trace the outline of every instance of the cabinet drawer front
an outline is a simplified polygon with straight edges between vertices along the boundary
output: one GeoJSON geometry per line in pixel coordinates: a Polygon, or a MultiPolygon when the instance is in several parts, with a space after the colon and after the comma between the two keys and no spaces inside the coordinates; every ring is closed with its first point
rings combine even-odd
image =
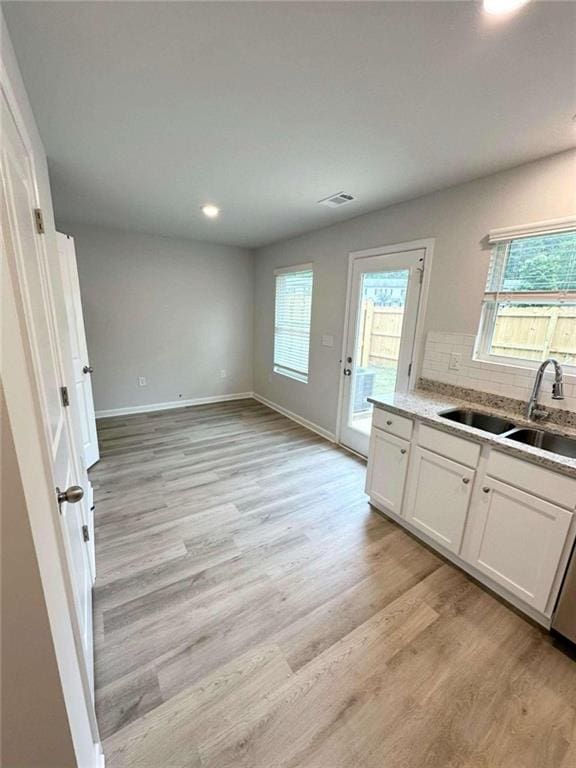
{"type": "Polygon", "coordinates": [[[460,550],[468,512],[469,503],[475,475],[475,471],[458,463],[416,446],[413,452],[406,509],[406,517],[410,522],[447,549],[457,554],[460,550]]]}
{"type": "Polygon", "coordinates": [[[576,503],[576,480],[553,472],[529,462],[509,456],[497,451],[491,451],[487,468],[487,474],[509,485],[514,486],[549,501],[574,510],[576,503]]]}
{"type": "Polygon", "coordinates": [[[572,521],[572,513],[566,510],[498,481],[486,479],[487,494],[483,492],[472,544],[473,565],[528,604],[540,611],[545,610],[572,521]]]}
{"type": "Polygon", "coordinates": [[[386,411],[376,406],[373,411],[373,416],[372,420],[373,426],[404,439],[409,440],[412,434],[413,424],[412,420],[386,411]]]}
{"type": "Polygon", "coordinates": [[[473,442],[424,425],[420,427],[418,442],[420,446],[465,465],[471,467],[476,467],[478,463],[480,452],[480,445],[473,442]]]}

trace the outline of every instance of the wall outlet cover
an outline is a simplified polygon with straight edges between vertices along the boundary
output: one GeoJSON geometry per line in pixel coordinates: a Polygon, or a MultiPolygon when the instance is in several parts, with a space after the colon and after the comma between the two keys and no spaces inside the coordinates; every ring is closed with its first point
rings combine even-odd
{"type": "Polygon", "coordinates": [[[142,376],[138,378],[138,385],[141,386],[145,386],[147,385],[147,381],[146,377],[142,376]]]}
{"type": "Polygon", "coordinates": [[[449,359],[449,366],[448,366],[450,370],[459,371],[461,366],[461,353],[451,353],[449,359]]]}
{"type": "Polygon", "coordinates": [[[334,339],[333,335],[325,334],[326,335],[322,335],[321,342],[322,346],[329,347],[333,347],[334,345],[334,339]]]}
{"type": "Polygon", "coordinates": [[[220,378],[223,379],[227,378],[227,372],[225,369],[221,369],[220,372],[220,378]]]}

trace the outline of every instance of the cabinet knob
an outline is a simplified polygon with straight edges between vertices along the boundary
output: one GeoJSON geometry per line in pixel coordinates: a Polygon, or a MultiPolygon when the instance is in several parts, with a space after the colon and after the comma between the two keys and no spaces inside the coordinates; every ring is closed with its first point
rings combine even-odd
{"type": "Polygon", "coordinates": [[[393,421],[392,423],[392,420],[387,420],[386,423],[388,426],[392,425],[393,421]]]}
{"type": "Polygon", "coordinates": [[[462,480],[463,484],[469,484],[470,480],[468,477],[463,477],[462,480]]]}
{"type": "Polygon", "coordinates": [[[402,454],[406,454],[407,450],[407,449],[402,448],[401,450],[400,448],[400,453],[402,454]]]}
{"type": "Polygon", "coordinates": [[[484,486],[482,489],[483,492],[485,493],[489,493],[491,489],[487,486],[484,486]]]}

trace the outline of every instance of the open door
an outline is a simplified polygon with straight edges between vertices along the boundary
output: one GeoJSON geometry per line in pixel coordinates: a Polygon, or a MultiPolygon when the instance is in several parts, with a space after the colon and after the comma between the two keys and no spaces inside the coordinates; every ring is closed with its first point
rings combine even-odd
{"type": "Polygon", "coordinates": [[[98,734],[93,705],[92,570],[89,556],[93,541],[84,492],[87,485],[86,471],[80,458],[74,416],[69,405],[68,333],[65,314],[62,310],[62,287],[57,260],[48,253],[42,213],[38,208],[37,186],[33,157],[3,88],[1,98],[2,144],[0,158],[2,261],[2,307],[3,337],[2,380],[18,458],[44,590],[50,605],[49,614],[56,647],[66,647],[71,633],[74,645],[74,655],[59,656],[60,673],[68,700],[68,712],[80,765],[88,766],[100,761],[98,734]],[[77,684],[81,685],[83,696],[77,696],[77,684]],[[92,733],[86,734],[86,716],[92,733]]]}
{"type": "Polygon", "coordinates": [[[344,377],[341,417],[340,442],[363,456],[367,455],[371,428],[372,406],[366,399],[371,396],[381,396],[409,389],[425,254],[425,248],[416,249],[357,258],[353,261],[348,311],[348,326],[342,372],[344,377]]]}
{"type": "Polygon", "coordinates": [[[64,287],[66,311],[70,336],[74,380],[75,402],[78,411],[81,433],[83,455],[86,468],[89,468],[99,460],[99,451],[91,377],[94,369],[89,363],[75,250],[73,237],[57,232],[58,249],[62,279],[64,287]]]}

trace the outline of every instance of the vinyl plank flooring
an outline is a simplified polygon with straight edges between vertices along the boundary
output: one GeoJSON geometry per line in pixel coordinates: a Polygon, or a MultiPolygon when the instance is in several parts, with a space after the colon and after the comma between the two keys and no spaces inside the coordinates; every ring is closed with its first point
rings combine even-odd
{"type": "Polygon", "coordinates": [[[95,663],[97,713],[109,768],[478,768],[572,768],[576,751],[576,665],[548,636],[370,507],[364,493],[365,465],[360,460],[253,400],[248,400],[101,420],[98,425],[102,460],[90,471],[95,491],[97,580],[94,591],[95,663]]]}

